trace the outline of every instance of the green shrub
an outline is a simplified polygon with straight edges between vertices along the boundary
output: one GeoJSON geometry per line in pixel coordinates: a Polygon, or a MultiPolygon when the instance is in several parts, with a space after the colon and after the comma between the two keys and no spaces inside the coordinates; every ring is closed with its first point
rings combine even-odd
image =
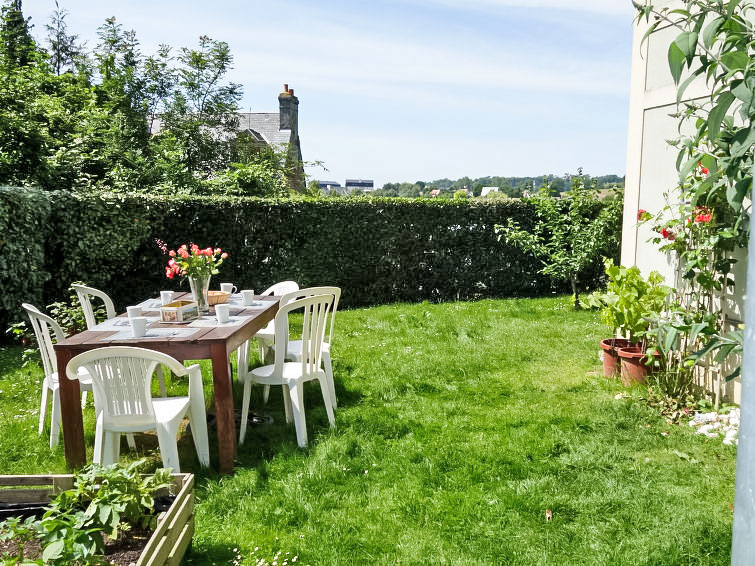
{"type": "MultiPolygon", "coordinates": [[[[111,293],[119,309],[161,289],[189,290],[187,285],[164,279],[166,260],[154,242],[159,238],[171,248],[185,242],[223,248],[230,256],[210,285],[216,286],[221,280],[234,282],[238,287],[262,290],[276,281],[293,279],[303,286],[334,284],[344,288],[343,304],[351,306],[396,302],[463,300],[491,297],[536,296],[565,290],[540,273],[542,266],[535,258],[498,240],[493,227],[512,217],[525,229],[532,226],[533,205],[518,200],[487,202],[466,200],[362,198],[302,198],[281,200],[226,196],[90,194],[48,193],[52,203],[43,269],[55,274],[46,287],[43,305],[66,296],[69,282],[80,280],[111,293]]],[[[601,273],[599,264],[582,275],[586,281],[592,281],[601,273]]],[[[15,286],[26,282],[23,269],[8,281],[15,286]]],[[[32,228],[19,231],[36,241],[39,231],[32,228]]],[[[0,203],[5,223],[11,207],[0,203]]],[[[13,302],[2,308],[14,309],[13,302]]]]}
{"type": "Polygon", "coordinates": [[[8,323],[20,319],[21,302],[27,302],[40,306],[44,304],[43,292],[45,283],[50,277],[45,264],[45,243],[48,232],[50,212],[50,201],[45,193],[37,190],[11,187],[0,187],[0,328],[6,328],[8,323]]]}

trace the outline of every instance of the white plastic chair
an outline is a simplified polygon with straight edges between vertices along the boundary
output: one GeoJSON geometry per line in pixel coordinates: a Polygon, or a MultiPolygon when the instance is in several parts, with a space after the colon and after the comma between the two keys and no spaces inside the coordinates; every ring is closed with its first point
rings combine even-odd
{"type": "MultiPolygon", "coordinates": [[[[43,380],[38,430],[38,434],[42,435],[47,412],[48,392],[52,392],[52,403],[49,445],[53,449],[59,441],[61,417],[61,410],[57,361],[53,346],[53,338],[56,342],[65,339],[65,334],[57,322],[50,317],[44,314],[31,304],[23,303],[22,306],[28,314],[39,348],[45,376],[43,380]]],[[[92,389],[92,383],[91,376],[83,369],[76,377],[79,381],[82,392],[82,410],[86,404],[87,391],[92,389]]]]}
{"type": "MultiPolygon", "coordinates": [[[[329,328],[327,332],[327,341],[324,341],[322,347],[322,358],[323,366],[326,376],[331,400],[334,408],[337,408],[337,401],[335,393],[334,380],[331,357],[330,352],[334,329],[335,322],[335,318],[341,294],[341,288],[332,286],[322,286],[302,289],[288,293],[281,298],[280,305],[286,304],[296,299],[323,294],[330,294],[334,295],[334,302],[328,320],[329,328]]],[[[301,361],[302,345],[302,340],[289,340],[286,356],[286,361],[301,361]]]]}
{"type": "Polygon", "coordinates": [[[103,301],[106,311],[107,319],[113,319],[116,315],[114,304],[111,298],[104,292],[95,288],[80,284],[72,284],[71,287],[76,293],[84,314],[87,327],[90,330],[95,327],[98,323],[95,316],[91,298],[95,297],[103,301]]]}
{"type": "MultiPolygon", "coordinates": [[[[82,308],[87,326],[89,330],[93,329],[98,323],[95,316],[91,298],[95,297],[103,301],[106,311],[106,315],[108,320],[115,317],[116,313],[113,301],[106,293],[98,289],[81,284],[73,284],[71,286],[75,291],[82,308]]],[[[160,365],[156,369],[160,394],[163,397],[167,397],[167,392],[162,369],[160,365]]],[[[134,449],[135,445],[133,437],[129,434],[128,441],[130,448],[134,449]]]]}
{"type": "Polygon", "coordinates": [[[249,340],[239,350],[238,378],[244,385],[239,443],[243,443],[245,439],[252,383],[283,386],[286,421],[290,422],[293,415],[298,445],[302,447],[307,446],[307,435],[303,399],[303,384],[307,381],[318,379],[331,428],[335,424],[334,415],[325,373],[322,367],[322,346],[327,318],[334,301],[332,294],[314,296],[293,301],[280,307],[275,318],[275,356],[273,364],[249,370],[248,365],[249,340]],[[288,344],[288,327],[287,320],[290,312],[299,309],[304,309],[302,329],[302,350],[301,360],[297,362],[285,361],[288,344]]]}
{"type": "MultiPolygon", "coordinates": [[[[274,319],[268,323],[265,327],[257,332],[254,336],[258,341],[260,350],[260,357],[263,363],[270,362],[273,354],[273,346],[275,339],[274,319]]],[[[261,293],[261,296],[281,296],[299,289],[299,285],[293,281],[282,281],[271,286],[261,293]]],[[[267,403],[269,395],[269,386],[266,386],[263,391],[263,403],[267,403]]]]}
{"type": "Polygon", "coordinates": [[[156,430],[164,467],[180,473],[179,459],[176,436],[184,416],[188,415],[192,435],[200,464],[205,467],[209,466],[209,447],[201,372],[198,363],[187,368],[182,363],[163,353],[147,349],[121,346],[92,349],[72,358],[66,369],[68,377],[72,379],[84,368],[91,375],[96,413],[96,429],[93,462],[107,465],[119,461],[120,437],[122,433],[156,430]],[[158,364],[165,365],[178,376],[189,375],[189,394],[185,397],[152,398],[151,383],[153,373],[158,364]]]}

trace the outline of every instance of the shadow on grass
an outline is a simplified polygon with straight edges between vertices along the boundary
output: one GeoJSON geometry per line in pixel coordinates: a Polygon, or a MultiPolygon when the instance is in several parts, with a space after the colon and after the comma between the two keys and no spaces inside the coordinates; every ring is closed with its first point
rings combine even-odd
{"type": "Polygon", "coordinates": [[[237,556],[233,549],[224,546],[216,545],[204,546],[200,548],[192,544],[181,563],[186,566],[203,566],[224,565],[233,564],[234,560],[237,556]]]}

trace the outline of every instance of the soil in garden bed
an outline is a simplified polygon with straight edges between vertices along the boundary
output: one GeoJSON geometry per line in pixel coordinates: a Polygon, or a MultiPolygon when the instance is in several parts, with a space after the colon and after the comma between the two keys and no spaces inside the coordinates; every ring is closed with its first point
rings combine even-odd
{"type": "MultiPolygon", "coordinates": [[[[120,540],[112,540],[105,536],[105,552],[104,556],[110,564],[117,566],[132,566],[138,561],[141,554],[152,534],[151,530],[133,528],[122,534],[120,540]]],[[[5,509],[7,517],[14,507],[21,512],[13,514],[23,518],[31,516],[39,518],[43,515],[46,509],[46,504],[8,504],[0,502],[0,510],[5,509]]],[[[167,511],[175,500],[175,495],[155,496],[154,501],[155,514],[167,511]]],[[[31,559],[41,558],[42,548],[39,540],[31,540],[24,547],[24,557],[31,559]]],[[[0,541],[0,557],[5,555],[12,556],[18,556],[18,545],[16,541],[0,541]]]]}
{"type": "MultiPolygon", "coordinates": [[[[109,563],[118,566],[128,566],[136,564],[151,535],[151,531],[140,531],[132,530],[119,541],[106,540],[105,557],[109,563]]],[[[24,548],[24,557],[32,560],[40,558],[42,553],[42,548],[39,540],[28,541],[24,548]]],[[[14,541],[0,541],[0,556],[6,555],[13,556],[18,556],[18,544],[14,541]]]]}

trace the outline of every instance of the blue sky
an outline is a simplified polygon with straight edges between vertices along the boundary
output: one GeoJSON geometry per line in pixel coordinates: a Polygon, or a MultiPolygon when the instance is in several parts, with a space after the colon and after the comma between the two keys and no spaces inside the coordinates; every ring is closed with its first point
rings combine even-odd
{"type": "MultiPolygon", "coordinates": [[[[317,179],[372,178],[378,187],[387,182],[494,175],[519,176],[572,172],[582,166],[587,174],[624,174],[633,12],[630,0],[375,0],[371,1],[257,0],[58,0],[68,12],[68,26],[92,47],[96,44],[96,28],[112,15],[127,29],[135,29],[144,53],[152,53],[161,42],[175,47],[195,46],[200,34],[228,42],[235,59],[230,79],[244,85],[244,110],[275,111],[282,84],[287,82],[300,100],[300,134],[305,161],[322,161],[329,171],[312,168],[308,172],[317,179]]],[[[39,38],[54,7],[54,0],[24,0],[24,12],[35,25],[34,32],[39,38]]]]}

